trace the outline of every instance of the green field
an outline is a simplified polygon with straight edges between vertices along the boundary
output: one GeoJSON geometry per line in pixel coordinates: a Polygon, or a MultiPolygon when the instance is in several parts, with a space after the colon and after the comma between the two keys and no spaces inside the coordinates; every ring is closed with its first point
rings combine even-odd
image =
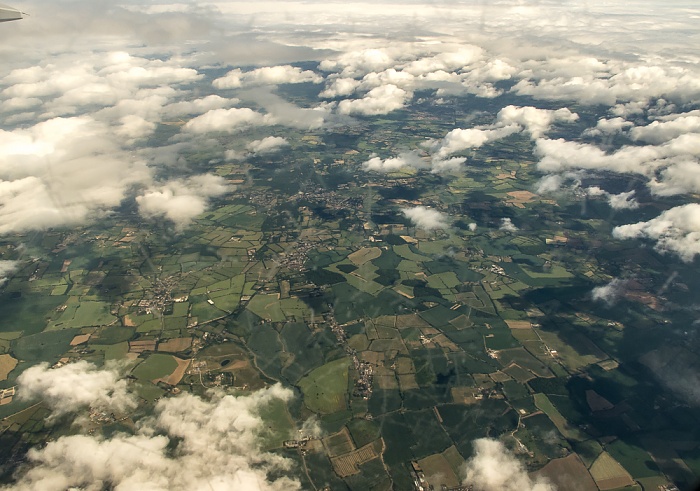
{"type": "Polygon", "coordinates": [[[568,421],[560,413],[545,394],[537,393],[534,396],[536,406],[544,412],[566,438],[575,441],[581,441],[586,440],[590,437],[582,431],[570,425],[568,421]]]}
{"type": "Polygon", "coordinates": [[[77,305],[69,302],[69,306],[59,318],[48,326],[47,330],[68,329],[85,327],[90,326],[104,326],[116,322],[117,318],[110,313],[110,304],[105,302],[91,301],[78,301],[77,305]]]}
{"type": "Polygon", "coordinates": [[[286,319],[284,312],[282,310],[278,294],[256,294],[250,301],[246,308],[261,318],[274,322],[284,322],[286,319]]]}
{"type": "Polygon", "coordinates": [[[319,367],[300,380],[298,384],[304,395],[304,402],[307,407],[316,413],[328,414],[344,410],[347,406],[346,403],[348,387],[348,368],[350,364],[350,358],[342,358],[319,367]]]}
{"type": "Polygon", "coordinates": [[[151,381],[169,376],[177,367],[177,363],[172,355],[160,354],[151,354],[147,359],[134,368],[131,374],[141,381],[151,381]]]}

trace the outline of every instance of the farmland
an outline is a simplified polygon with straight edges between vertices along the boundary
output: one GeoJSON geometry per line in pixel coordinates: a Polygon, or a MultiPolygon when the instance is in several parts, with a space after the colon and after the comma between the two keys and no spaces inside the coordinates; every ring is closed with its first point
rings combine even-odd
{"type": "MultiPolygon", "coordinates": [[[[531,474],[547,477],[564,491],[572,481],[587,491],[690,482],[700,471],[699,415],[686,386],[668,375],[697,365],[697,340],[686,332],[694,325],[692,292],[700,290],[698,268],[658,251],[609,236],[611,227],[649,216],[646,204],[616,215],[603,200],[572,189],[555,196],[536,193],[540,177],[529,135],[515,134],[454,155],[470,160],[465,168],[440,174],[418,167],[388,173],[369,171],[362,165],[373,155],[424,149],[425,140],[440,141],[454,123],[476,119],[488,125],[501,102],[516,103],[519,96],[509,91],[494,100],[455,95],[438,102],[421,93],[422,101],[380,118],[359,117],[346,125],[317,131],[271,125],[211,139],[237,148],[268,130],[283,131],[290,144],[272,158],[262,155],[230,160],[193,154],[190,163],[237,184],[236,192],[212,199],[207,210],[177,231],[167,220],[144,220],[133,203],[76,233],[57,228],[0,240],[0,251],[17,265],[0,290],[0,389],[3,395],[0,454],[20,459],[28,441],[42,442],[72,428],[51,429],[42,423],[46,409],[10,394],[25,369],[41,363],[57,368],[83,359],[101,368],[117,367],[139,404],[123,425],[131,433],[163,401],[188,392],[208,399],[214,393],[246,397],[278,384],[294,395],[261,408],[261,448],[292,460],[307,489],[413,489],[417,466],[434,489],[462,485],[464,462],[472,457],[476,438],[502,440],[531,474]],[[447,228],[420,227],[405,214],[406,208],[424,206],[446,217],[447,228]],[[630,289],[610,303],[593,298],[593,291],[622,276],[630,289]],[[502,228],[506,217],[515,228],[502,228]]],[[[313,108],[313,83],[293,88],[280,84],[299,104],[313,108]]],[[[118,425],[93,423],[91,431],[107,439],[118,425]]],[[[609,115],[578,107],[581,120],[592,122],[609,115]]],[[[593,176],[584,186],[602,186],[603,176],[593,176]]],[[[576,122],[577,139],[586,128],[576,122]]],[[[637,184],[616,182],[621,190],[637,184]]]]}

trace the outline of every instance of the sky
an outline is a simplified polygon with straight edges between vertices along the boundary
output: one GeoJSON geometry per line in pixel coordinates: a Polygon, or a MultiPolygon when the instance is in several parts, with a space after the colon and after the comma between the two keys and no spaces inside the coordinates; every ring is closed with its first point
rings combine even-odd
{"type": "MultiPolygon", "coordinates": [[[[646,221],[621,225],[611,232],[618,239],[641,239],[661,252],[691,263],[700,252],[700,144],[700,8],[692,1],[564,0],[376,1],[244,1],[186,2],[76,0],[66,1],[14,1],[11,5],[31,15],[20,21],[0,25],[0,234],[8,235],[55,227],[75,227],[100,221],[124,202],[133,202],[145,220],[168,220],[176,233],[185,229],[216,197],[236,193],[235,186],[187,161],[189,152],[206,147],[221,160],[235,160],[282,151],[289,142],[273,134],[273,127],[315,129],[352,122],[353,118],[386,114],[408,106],[418,90],[434,90],[438,97],[469,94],[488,100],[503,94],[502,81],[511,84],[510,92],[531,102],[503,107],[487,125],[459,125],[415,151],[384,157],[369,154],[362,168],[372,174],[409,166],[440,174],[463,173],[470,163],[464,152],[520,132],[532,140],[541,178],[536,190],[546,195],[582,191],[619,209],[640,206],[633,193],[612,194],[601,187],[580,189],[586,173],[603,171],[643,178],[652,198],[677,197],[680,204],[657,212],[646,221]],[[597,105],[606,115],[573,140],[548,137],[552,127],[578,121],[577,107],[597,105]],[[323,90],[313,107],[298,107],[275,94],[280,83],[313,83],[323,90]],[[160,122],[187,121],[170,141],[156,148],[147,144],[160,122]],[[245,142],[239,134],[251,127],[271,130],[268,137],[245,142]],[[237,144],[228,148],[212,139],[217,132],[229,133],[237,144]],[[612,148],[610,141],[621,134],[631,143],[612,148]],[[205,80],[205,72],[216,68],[223,74],[213,81],[205,80]],[[316,70],[298,68],[297,62],[315,61],[316,70]]],[[[286,470],[289,464],[262,453],[255,443],[256,407],[272,397],[291,398],[283,388],[270,388],[244,403],[220,397],[209,401],[186,399],[211,411],[227,410],[236,405],[250,418],[248,427],[212,429],[212,445],[236,472],[221,476],[205,465],[201,482],[224,489],[237,479],[250,479],[260,489],[295,489],[294,477],[270,482],[259,469],[286,470]],[[242,445],[232,449],[221,442],[235,432],[242,445]],[[262,467],[253,466],[246,452],[261,460],[262,467]]],[[[151,450],[141,477],[146,480],[180,464],[163,454],[167,441],[153,436],[155,429],[188,442],[192,430],[206,421],[184,421],[192,426],[180,430],[167,421],[176,409],[164,403],[133,439],[58,441],[31,455],[36,467],[16,489],[32,489],[39,480],[77,472],[65,456],[66,448],[106,449],[126,459],[134,443],[151,450]]],[[[465,475],[490,477],[479,465],[510,458],[497,444],[485,442],[465,469],[465,475]]],[[[406,217],[425,230],[450,227],[451,218],[434,210],[419,207],[403,210],[406,217]]],[[[511,465],[519,489],[550,489],[546,483],[528,481],[516,462],[511,465]]],[[[91,379],[99,389],[89,389],[108,403],[112,396],[99,390],[104,382],[119,379],[117,368],[91,379]]],[[[594,299],[613,301],[619,281],[594,292],[594,299]]],[[[76,486],[98,469],[84,462],[76,486]]],[[[195,461],[197,452],[188,449],[178,458],[195,461]]],[[[174,489],[171,482],[150,483],[154,489],[174,489]]],[[[500,227],[515,234],[517,227],[506,221],[500,227]]],[[[30,388],[40,383],[29,375],[23,381],[30,388]]],[[[484,480],[484,490],[504,488],[484,480]]],[[[94,367],[76,367],[95,376],[94,367]]],[[[2,266],[4,277],[14,265],[2,266]]],[[[74,407],[90,403],[79,399],[74,407]]]]}
{"type": "MultiPolygon", "coordinates": [[[[404,166],[426,168],[435,173],[460,172],[469,162],[456,154],[521,131],[532,137],[542,181],[538,191],[554,193],[577,186],[585,172],[605,171],[642,176],[655,196],[686,196],[700,191],[700,114],[693,104],[700,99],[698,9],[691,2],[482,0],[458,2],[322,2],[308,1],[226,2],[110,2],[74,0],[69,2],[24,1],[12,4],[31,16],[2,26],[0,100],[0,233],[6,234],[57,226],[76,226],[102,219],[123,202],[133,200],[144,219],[165,219],[180,232],[218,196],[235,193],[235,187],[210,174],[197,174],[183,156],[199,147],[215,148],[210,135],[223,131],[234,135],[250,127],[315,129],[399,110],[411,103],[417,90],[428,89],[446,97],[463,94],[492,99],[504,92],[499,82],[511,83],[510,93],[532,99],[534,105],[505,107],[488,126],[458,127],[427,145],[423,151],[385,157],[369,156],[364,168],[369,172],[384,172],[404,166]],[[577,121],[576,105],[590,105],[606,107],[608,115],[574,141],[547,138],[551,125],[577,121]],[[274,93],[279,83],[312,83],[324,88],[315,107],[298,108],[274,93]],[[182,119],[187,121],[177,136],[156,149],[145,144],[160,123],[182,119]],[[614,134],[625,134],[634,144],[612,149],[605,146],[614,134]],[[224,76],[203,83],[205,70],[228,68],[224,76]],[[318,61],[317,70],[301,69],[293,64],[302,61],[318,61]],[[534,108],[538,102],[554,109],[534,108]]],[[[650,221],[625,225],[615,230],[615,237],[646,240],[660,251],[691,261],[700,250],[700,211],[696,205],[667,211],[650,221]]],[[[244,142],[246,153],[218,147],[220,159],[233,159],[282,149],[283,141],[244,142]]],[[[635,196],[610,195],[603,189],[591,193],[620,208],[636,206],[635,196]]]]}

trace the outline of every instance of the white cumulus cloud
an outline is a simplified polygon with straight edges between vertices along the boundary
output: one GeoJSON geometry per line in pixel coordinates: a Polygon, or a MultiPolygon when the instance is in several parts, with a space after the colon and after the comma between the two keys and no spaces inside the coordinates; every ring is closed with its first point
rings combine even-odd
{"type": "Polygon", "coordinates": [[[619,278],[615,278],[605,285],[594,287],[591,293],[591,298],[595,301],[599,301],[603,302],[609,306],[612,306],[617,300],[622,293],[624,293],[625,281],[619,278]]]}
{"type": "Polygon", "coordinates": [[[660,252],[677,254],[683,261],[691,262],[697,254],[700,254],[700,204],[692,203],[672,208],[663,212],[659,216],[648,221],[619,226],[613,229],[613,236],[622,239],[645,238],[656,242],[655,248],[660,252]]]}
{"type": "Polygon", "coordinates": [[[523,107],[509,105],[500,110],[497,116],[498,122],[506,126],[514,124],[519,125],[529,132],[533,139],[541,137],[551,126],[554,122],[564,122],[568,123],[576,121],[579,117],[577,113],[573,113],[567,108],[563,108],[556,110],[541,109],[529,106],[523,107]]]}
{"type": "Polygon", "coordinates": [[[438,229],[445,229],[449,228],[446,215],[436,210],[422,206],[416,206],[418,207],[403,209],[402,213],[413,222],[416,227],[423,229],[427,231],[438,229]]]}
{"type": "Polygon", "coordinates": [[[304,82],[319,83],[323,81],[322,77],[314,72],[289,65],[263,67],[245,72],[240,69],[235,69],[229,72],[225,76],[212,81],[215,88],[222,89],[227,89],[251,86],[304,83],[304,82]]]}
{"type": "Polygon", "coordinates": [[[154,185],[135,198],[140,214],[147,218],[163,217],[173,222],[178,230],[181,230],[189,225],[193,219],[205,211],[207,207],[209,198],[220,196],[234,190],[222,177],[209,174],[204,174],[185,179],[173,180],[160,185],[154,185]]]}
{"type": "Polygon", "coordinates": [[[425,167],[426,165],[421,156],[414,152],[404,152],[395,157],[383,159],[373,154],[369,159],[362,164],[363,169],[367,171],[388,172],[394,172],[406,167],[419,168],[425,167]]]}
{"type": "Polygon", "coordinates": [[[476,490],[483,491],[557,491],[549,482],[542,479],[531,479],[524,466],[515,456],[510,453],[500,441],[486,438],[482,438],[474,441],[475,454],[462,467],[463,483],[473,485],[476,490]]]}
{"type": "Polygon", "coordinates": [[[289,146],[289,142],[283,137],[278,137],[271,136],[250,142],[246,147],[251,153],[259,155],[269,154],[281,151],[285,147],[289,146]]]}
{"type": "Polygon", "coordinates": [[[409,93],[393,84],[387,84],[375,88],[371,90],[361,99],[349,99],[343,100],[338,103],[338,112],[341,114],[382,115],[403,108],[409,97],[409,93]]]}
{"type": "Polygon", "coordinates": [[[47,362],[26,369],[17,379],[19,397],[26,400],[40,399],[52,409],[52,416],[56,417],[76,412],[89,407],[93,407],[103,410],[123,413],[136,407],[136,399],[127,389],[127,384],[116,367],[104,369],[99,369],[89,362],[82,360],[74,363],[70,363],[59,368],[49,369],[47,362]]]}
{"type": "Polygon", "coordinates": [[[501,219],[501,224],[500,222],[499,230],[500,230],[513,233],[519,231],[518,227],[513,224],[511,218],[506,217],[501,219]]]}

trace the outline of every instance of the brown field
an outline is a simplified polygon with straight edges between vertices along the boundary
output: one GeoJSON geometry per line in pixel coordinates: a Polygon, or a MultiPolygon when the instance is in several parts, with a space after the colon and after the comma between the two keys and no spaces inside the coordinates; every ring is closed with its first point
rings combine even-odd
{"type": "Polygon", "coordinates": [[[629,474],[614,458],[604,451],[600,455],[593,464],[590,469],[590,473],[595,481],[599,489],[603,491],[634,485],[634,482],[629,474]]]}
{"type": "Polygon", "coordinates": [[[406,357],[398,357],[396,361],[396,372],[399,374],[415,374],[415,369],[413,363],[411,359],[406,357]]]}
{"type": "Polygon", "coordinates": [[[489,375],[490,378],[495,382],[505,382],[512,379],[511,378],[508,374],[507,374],[501,371],[497,371],[490,374],[489,375]]]}
{"type": "Polygon", "coordinates": [[[473,326],[473,322],[465,315],[463,314],[449,321],[449,323],[458,329],[463,329],[468,328],[473,326]]]}
{"type": "Polygon", "coordinates": [[[556,459],[551,461],[544,467],[532,475],[546,478],[555,485],[556,489],[570,491],[598,491],[596,484],[591,475],[577,454],[573,453],[564,458],[556,459]]]}
{"type": "Polygon", "coordinates": [[[395,328],[396,322],[396,316],[380,316],[376,318],[373,321],[376,326],[381,326],[389,328],[395,328]]]}
{"type": "Polygon", "coordinates": [[[503,369],[504,372],[508,374],[520,383],[524,383],[536,377],[533,373],[521,367],[515,363],[511,363],[507,368],[503,369]]]}
{"type": "Polygon", "coordinates": [[[141,353],[145,351],[156,351],[156,340],[146,340],[144,341],[129,341],[129,353],[141,353]]]}
{"type": "Polygon", "coordinates": [[[614,360],[610,359],[611,360],[605,360],[597,364],[600,366],[600,367],[607,371],[615,369],[619,366],[618,362],[614,360]]]}
{"type": "Polygon", "coordinates": [[[427,482],[435,489],[440,489],[443,485],[450,489],[459,486],[459,480],[448,460],[441,454],[436,454],[417,461],[424,473],[427,482]]]}
{"type": "Polygon", "coordinates": [[[396,322],[395,327],[400,329],[410,327],[422,328],[431,326],[417,314],[405,314],[396,316],[396,322]]]}
{"type": "Polygon", "coordinates": [[[351,262],[357,266],[360,266],[374,259],[378,258],[381,254],[381,249],[377,247],[371,248],[363,248],[356,251],[351,254],[347,257],[351,262]]]}
{"type": "Polygon", "coordinates": [[[166,383],[170,385],[176,385],[180,382],[184,375],[189,365],[192,360],[184,360],[173,356],[178,365],[177,367],[168,377],[164,377],[153,381],[154,383],[161,382],[166,383]]]}
{"type": "Polygon", "coordinates": [[[399,382],[401,390],[404,391],[414,389],[418,389],[419,387],[415,378],[415,374],[411,373],[407,374],[399,374],[399,382]]]}
{"type": "Polygon", "coordinates": [[[192,342],[192,338],[174,338],[158,344],[157,351],[162,352],[169,352],[174,353],[186,350],[191,346],[192,342]]]}
{"type": "Polygon", "coordinates": [[[0,381],[6,380],[10,372],[15,368],[19,361],[8,354],[4,354],[0,356],[0,381]]]}
{"type": "Polygon", "coordinates": [[[122,321],[124,326],[127,327],[136,327],[136,325],[129,315],[125,315],[127,316],[124,316],[122,321]]]}
{"type": "Polygon", "coordinates": [[[529,191],[523,190],[519,191],[513,191],[506,193],[509,197],[506,202],[515,206],[519,208],[524,208],[524,204],[532,202],[537,195],[529,191]]]}
{"type": "Polygon", "coordinates": [[[443,334],[439,334],[439,335],[433,338],[432,342],[449,351],[454,352],[461,351],[459,347],[455,343],[451,341],[443,334]]]}
{"type": "Polygon", "coordinates": [[[602,411],[611,409],[615,406],[602,396],[593,390],[586,390],[586,399],[590,409],[594,412],[598,411],[602,411]]]}
{"type": "Polygon", "coordinates": [[[87,342],[91,336],[91,334],[82,334],[80,335],[76,335],[70,343],[70,346],[77,346],[79,345],[87,342]]]}
{"type": "Polygon", "coordinates": [[[346,426],[341,431],[323,438],[323,443],[331,457],[336,457],[340,455],[344,455],[354,451],[355,447],[346,426]]]}
{"type": "Polygon", "coordinates": [[[464,459],[454,445],[445,450],[442,454],[451,466],[455,474],[459,474],[460,470],[464,463],[464,459]]]}
{"type": "Polygon", "coordinates": [[[364,351],[360,353],[360,359],[369,363],[377,366],[383,363],[384,359],[384,353],[376,351],[364,351]]]}
{"type": "Polygon", "coordinates": [[[455,403],[459,403],[467,405],[475,404],[479,401],[474,397],[474,389],[469,387],[453,387],[451,390],[451,394],[455,403]]]}
{"type": "Polygon", "coordinates": [[[399,389],[398,383],[395,376],[384,375],[374,376],[374,379],[378,385],[379,389],[399,389]]]}
{"type": "Polygon", "coordinates": [[[332,457],[331,460],[334,470],[340,477],[345,477],[359,473],[359,466],[379,456],[376,448],[375,443],[370,443],[358,449],[344,455],[337,457],[332,457]]]}
{"type": "Polygon", "coordinates": [[[531,325],[530,321],[520,320],[505,320],[505,322],[511,330],[512,329],[530,329],[531,325]]]}

